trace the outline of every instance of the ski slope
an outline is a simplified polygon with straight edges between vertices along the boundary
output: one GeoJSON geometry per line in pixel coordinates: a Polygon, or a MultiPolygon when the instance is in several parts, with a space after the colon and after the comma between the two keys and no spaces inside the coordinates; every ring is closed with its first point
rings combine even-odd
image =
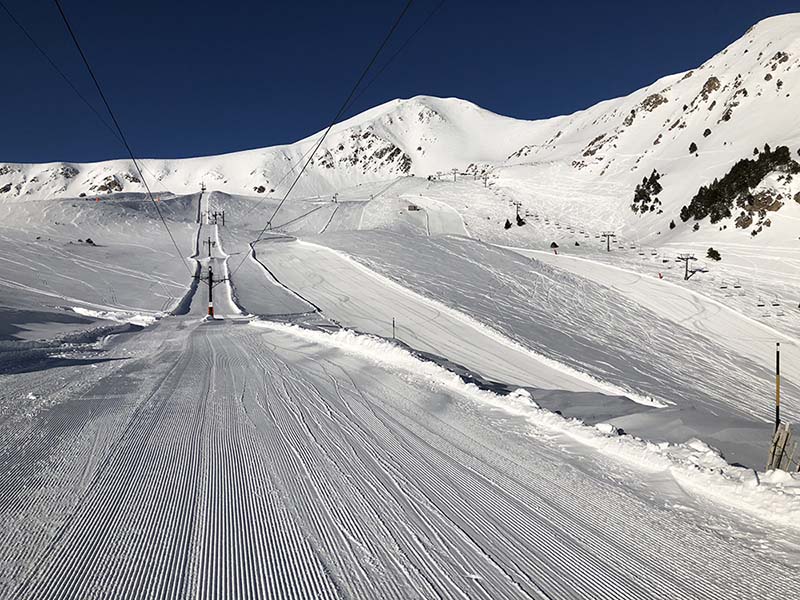
{"type": "Polygon", "coordinates": [[[7,394],[50,394],[53,408],[21,430],[4,431],[0,594],[6,597],[64,597],[327,598],[364,597],[651,598],[790,597],[800,580],[780,562],[799,540],[796,532],[757,524],[719,544],[723,532],[742,531],[737,513],[715,508],[659,473],[631,475],[629,469],[565,437],[539,429],[465,391],[457,392],[414,370],[382,367],[365,356],[273,326],[265,330],[227,321],[209,324],[190,315],[166,320],[109,350],[124,361],[99,364],[88,382],[79,368],[64,371],[58,388],[20,376],[7,377],[7,394]]]}
{"type": "Polygon", "coordinates": [[[784,358],[791,364],[797,364],[800,360],[800,340],[748,317],[737,313],[718,301],[669,282],[586,258],[526,249],[512,249],[524,256],[528,256],[609,287],[661,316],[679,324],[700,335],[711,337],[726,348],[768,368],[774,367],[774,355],[776,343],[781,343],[784,358]]]}
{"type": "Polygon", "coordinates": [[[696,190],[766,143],[798,146],[800,126],[791,96],[800,84],[800,16],[766,19],[695,71],[664,77],[646,88],[570,115],[539,121],[509,120],[460,99],[423,96],[389,102],[336,125],[288,199],[282,198],[317,136],[284,146],[186,160],[141,160],[178,250],[128,162],[0,166],[0,598],[321,598],[421,598],[646,599],[795,598],[800,588],[800,474],[763,470],[773,429],[774,343],[783,344],[783,419],[800,419],[800,339],[797,181],[768,176],[758,190],[780,193],[783,203],[756,237],[729,222],[668,225],[696,190]],[[663,174],[663,212],[632,213],[633,189],[656,168],[663,174]],[[682,251],[702,257],[713,244],[724,258],[685,282],[673,260],[682,251]],[[214,272],[214,319],[208,319],[208,268],[214,272]],[[611,254],[601,246],[605,229],[617,232],[611,254]],[[209,214],[223,211],[225,223],[211,223],[209,214]]]}
{"type": "Polygon", "coordinates": [[[326,248],[306,243],[269,240],[258,245],[263,251],[264,261],[279,281],[320,307],[324,314],[345,326],[387,337],[392,337],[392,322],[394,318],[396,337],[415,348],[450,360],[493,380],[512,384],[571,391],[598,392],[604,389],[599,383],[548,363],[533,353],[485,330],[461,316],[370,272],[326,248]]]}

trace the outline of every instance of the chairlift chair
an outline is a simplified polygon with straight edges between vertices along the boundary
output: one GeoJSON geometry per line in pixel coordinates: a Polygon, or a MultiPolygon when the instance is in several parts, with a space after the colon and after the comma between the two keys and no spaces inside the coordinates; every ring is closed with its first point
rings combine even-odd
{"type": "Polygon", "coordinates": [[[778,296],[776,296],[772,299],[771,304],[773,307],[777,307],[780,306],[780,302],[778,296]]]}
{"type": "Polygon", "coordinates": [[[766,304],[762,297],[760,295],[757,300],[757,307],[765,307],[766,305],[766,304]]]}

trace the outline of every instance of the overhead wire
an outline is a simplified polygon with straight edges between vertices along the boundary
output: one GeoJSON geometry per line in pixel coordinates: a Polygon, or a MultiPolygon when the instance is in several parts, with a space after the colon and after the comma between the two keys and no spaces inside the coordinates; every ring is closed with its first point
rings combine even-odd
{"type": "MultiPolygon", "coordinates": [[[[37,50],[106,128],[123,144],[131,159],[147,192],[148,198],[153,205],[184,265],[191,271],[161,211],[143,174],[142,166],[136,158],[82,48],[59,0],[53,0],[73,41],[117,130],[112,128],[37,42],[7,7],[4,2],[0,0],[0,5],[9,17],[37,50]]],[[[298,162],[275,184],[277,188],[296,168],[304,160],[303,167],[294,180],[253,243],[257,243],[261,239],[305,171],[319,148],[344,112],[354,104],[397,57],[442,6],[446,0],[440,0],[421,23],[360,91],[354,95],[414,1],[408,0],[389,31],[360,76],[347,98],[318,141],[307,150],[298,162]]],[[[234,273],[241,267],[243,261],[236,266],[234,273]]]]}
{"type": "Polygon", "coordinates": [[[161,210],[152,193],[140,166],[108,101],[91,66],[63,9],[59,0],[53,0],[56,6],[75,46],[78,51],[89,74],[121,139],[146,190],[147,194],[167,232],[178,255],[189,273],[194,276],[193,272],[180,249],[163,215],[161,210]]]}
{"type": "MultiPolygon", "coordinates": [[[[123,140],[110,124],[106,121],[91,102],[85,97],[71,80],[37,41],[30,32],[10,10],[3,0],[0,0],[0,7],[39,53],[75,94],[95,116],[98,120],[106,129],[119,143],[124,145],[123,140]]],[[[160,182],[160,179],[155,175],[142,163],[143,169],[149,173],[155,179],[160,182]]],[[[162,191],[167,192],[166,188],[162,185],[162,191]]]]}
{"type": "Polygon", "coordinates": [[[9,9],[3,0],[0,0],[0,6],[11,20],[42,56],[78,97],[95,115],[98,119],[118,141],[122,142],[122,139],[112,127],[100,114],[96,109],[77,88],[62,70],[58,66],[32,36],[28,31],[9,9]]]}
{"type": "MultiPolygon", "coordinates": [[[[312,150],[299,173],[273,212],[270,218],[252,243],[258,243],[266,231],[271,225],[272,221],[300,179],[319,148],[348,106],[362,82],[395,31],[412,4],[414,0],[407,0],[404,6],[386,35],[358,79],[340,108],[312,150]]],[[[229,277],[236,273],[247,258],[247,254],[244,254],[242,259],[229,277]]]]}
{"type": "Polygon", "coordinates": [[[428,14],[418,27],[412,32],[404,42],[367,83],[358,94],[351,100],[350,107],[359,100],[367,90],[382,74],[388,67],[405,49],[413,39],[425,26],[444,4],[446,0],[440,0],[428,14]]]}
{"type": "MultiPolygon", "coordinates": [[[[441,8],[444,4],[446,0],[440,0],[427,15],[421,23],[406,39],[386,62],[381,67],[378,71],[364,86],[355,97],[350,100],[346,107],[344,112],[350,109],[363,95],[368,89],[383,73],[390,65],[403,51],[413,39],[427,24],[431,19],[441,8]]],[[[273,187],[277,189],[285,180],[305,159],[314,147],[313,143],[306,152],[291,167],[273,187]]],[[[249,210],[244,213],[243,218],[248,215],[259,205],[254,205],[249,210]]]]}

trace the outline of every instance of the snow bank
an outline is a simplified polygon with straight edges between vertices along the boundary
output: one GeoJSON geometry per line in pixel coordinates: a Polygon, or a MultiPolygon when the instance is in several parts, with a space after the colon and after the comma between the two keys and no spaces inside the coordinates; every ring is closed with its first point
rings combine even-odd
{"type": "Polygon", "coordinates": [[[374,336],[339,330],[333,333],[304,329],[297,326],[263,321],[251,321],[254,326],[290,334],[313,343],[333,347],[384,368],[406,373],[409,378],[421,380],[450,392],[467,396],[475,400],[523,418],[533,427],[560,434],[617,460],[623,461],[647,472],[668,471],[685,490],[764,520],[795,528],[800,527],[800,475],[781,472],[758,473],[728,464],[717,451],[699,440],[691,440],[683,444],[655,443],[624,434],[607,424],[589,426],[576,419],[569,419],[540,408],[525,389],[503,396],[464,382],[460,377],[436,364],[419,359],[406,350],[374,336]]]}
{"type": "Polygon", "coordinates": [[[155,314],[147,314],[122,311],[105,311],[88,309],[80,307],[71,307],[72,311],[80,315],[122,323],[126,323],[144,327],[151,325],[159,319],[159,316],[155,314]]]}

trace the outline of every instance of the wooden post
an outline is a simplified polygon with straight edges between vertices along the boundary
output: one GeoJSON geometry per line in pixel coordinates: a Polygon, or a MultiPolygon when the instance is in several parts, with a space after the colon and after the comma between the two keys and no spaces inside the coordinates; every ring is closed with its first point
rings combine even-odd
{"type": "Polygon", "coordinates": [[[786,452],[786,447],[790,439],[791,435],[790,427],[786,423],[781,423],[774,435],[770,450],[767,466],[767,470],[780,469],[786,452]]]}

